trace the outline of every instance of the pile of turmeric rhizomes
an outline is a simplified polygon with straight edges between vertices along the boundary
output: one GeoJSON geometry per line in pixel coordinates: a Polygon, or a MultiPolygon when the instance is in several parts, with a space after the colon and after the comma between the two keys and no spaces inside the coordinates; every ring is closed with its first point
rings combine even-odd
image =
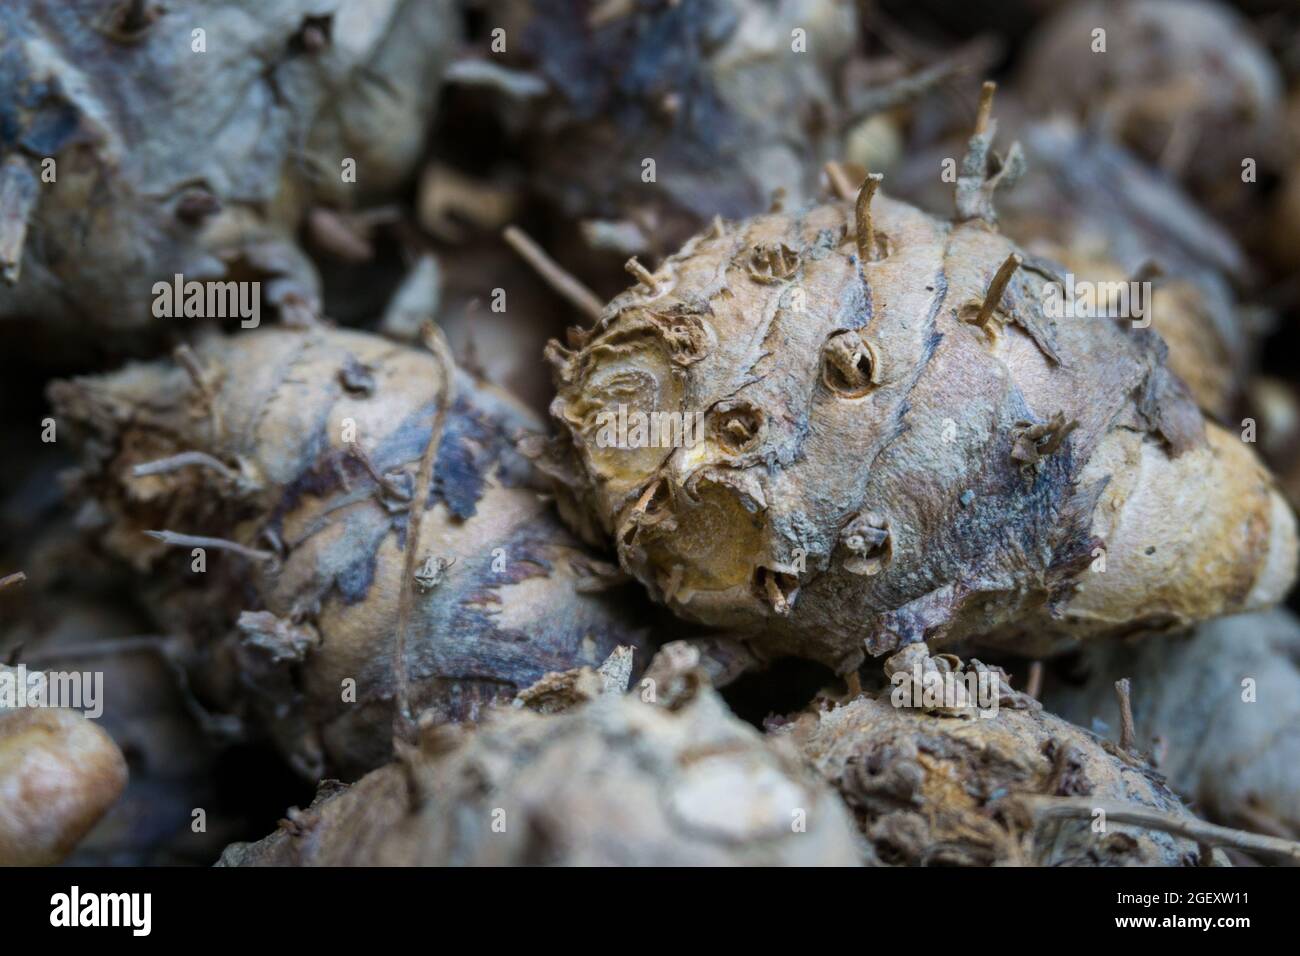
{"type": "Polygon", "coordinates": [[[963,4],[501,0],[327,0],[122,3],[90,16],[81,4],[16,0],[0,11],[0,387],[9,410],[0,440],[0,863],[296,865],[1215,865],[1298,862],[1300,623],[1293,615],[1300,465],[1300,383],[1286,358],[1300,315],[1294,257],[1299,49],[1289,14],[1206,1],[1004,2],[973,40],[963,4]]]}

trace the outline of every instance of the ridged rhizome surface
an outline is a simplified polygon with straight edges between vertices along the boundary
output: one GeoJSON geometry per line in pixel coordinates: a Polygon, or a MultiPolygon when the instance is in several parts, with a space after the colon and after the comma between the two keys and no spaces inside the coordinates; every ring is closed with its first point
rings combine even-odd
{"type": "Polygon", "coordinates": [[[812,656],[842,669],[920,638],[987,634],[1017,623],[1011,639],[1025,651],[1048,635],[1086,635],[1166,627],[1279,600],[1295,571],[1294,519],[1252,453],[1237,437],[1206,424],[1181,383],[1168,371],[1158,336],[1112,318],[1054,318],[1045,308],[1044,286],[1060,270],[1021,252],[992,228],[960,183],[965,220],[952,225],[878,194],[870,205],[870,262],[860,261],[854,203],[845,201],[715,226],[611,303],[593,329],[551,348],[559,394],[551,410],[561,429],[549,461],[565,515],[592,541],[614,539],[623,565],[679,615],[744,632],[765,651],[812,656]],[[614,447],[602,426],[620,405],[643,412],[704,414],[704,439],[690,447],[614,447]]]}

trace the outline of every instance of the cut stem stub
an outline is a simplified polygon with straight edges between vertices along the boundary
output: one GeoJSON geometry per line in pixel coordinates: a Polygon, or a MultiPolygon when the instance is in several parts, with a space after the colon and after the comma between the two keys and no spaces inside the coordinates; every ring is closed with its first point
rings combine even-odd
{"type": "Polygon", "coordinates": [[[1001,265],[990,283],[984,299],[973,322],[986,332],[990,332],[990,323],[994,312],[1001,301],[1002,296],[1012,276],[1022,263],[1022,256],[1013,252],[1001,265]]]}
{"type": "Polygon", "coordinates": [[[859,191],[855,207],[855,222],[857,247],[860,261],[864,264],[875,259],[875,230],[870,208],[873,197],[883,178],[881,174],[868,174],[859,191]]]}

